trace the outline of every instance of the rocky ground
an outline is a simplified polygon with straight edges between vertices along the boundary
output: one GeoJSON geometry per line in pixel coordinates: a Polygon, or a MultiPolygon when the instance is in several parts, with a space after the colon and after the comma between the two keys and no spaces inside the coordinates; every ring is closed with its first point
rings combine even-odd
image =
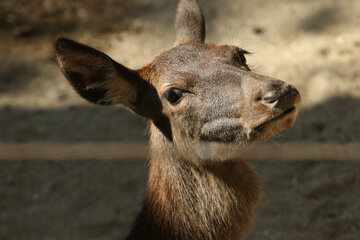
{"type": "MultiPolygon", "coordinates": [[[[109,0],[105,1],[35,0],[1,0],[0,8],[0,142],[67,142],[146,141],[145,121],[120,107],[98,107],[90,105],[77,96],[63,77],[55,61],[53,50],[53,40],[58,36],[66,36],[101,49],[121,63],[132,68],[139,68],[164,50],[170,48],[174,39],[173,21],[177,1],[155,0],[109,0]]],[[[275,138],[272,142],[293,141],[350,143],[360,141],[360,0],[320,0],[316,1],[304,0],[245,1],[235,0],[211,1],[199,0],[207,18],[207,41],[222,44],[228,43],[237,45],[254,53],[248,57],[248,63],[254,71],[282,79],[298,87],[303,99],[300,114],[295,126],[275,138]]],[[[122,239],[139,207],[145,184],[146,166],[142,161],[103,162],[99,161],[81,162],[65,162],[37,161],[0,161],[0,239],[122,239]]],[[[360,235],[360,166],[358,162],[342,162],[337,162],[253,162],[254,167],[263,175],[267,196],[259,212],[258,221],[249,239],[358,239],[360,235]]]]}

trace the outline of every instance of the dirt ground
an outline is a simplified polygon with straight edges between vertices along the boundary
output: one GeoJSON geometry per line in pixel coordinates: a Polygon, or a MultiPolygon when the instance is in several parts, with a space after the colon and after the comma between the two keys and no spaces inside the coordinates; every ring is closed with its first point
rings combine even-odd
{"type": "MultiPolygon", "coordinates": [[[[164,50],[170,48],[174,39],[173,24],[177,0],[106,0],[71,1],[67,0],[1,0],[0,8],[0,142],[69,142],[146,141],[145,120],[132,114],[120,107],[98,107],[90,105],[76,95],[62,75],[55,61],[53,50],[53,40],[58,36],[66,36],[101,49],[121,63],[131,68],[139,68],[164,50]]],[[[345,144],[360,141],[360,1],[356,0],[275,0],[271,1],[261,0],[246,1],[242,0],[199,0],[207,20],[207,41],[219,44],[231,43],[254,53],[247,58],[250,66],[254,71],[282,79],[298,87],[303,99],[299,117],[294,127],[282,133],[270,141],[277,145],[283,142],[332,142],[345,144]]],[[[140,206],[146,179],[146,161],[57,161],[0,161],[0,239],[8,240],[77,239],[123,239],[140,206]]],[[[263,177],[267,197],[259,211],[255,226],[249,238],[253,240],[262,239],[327,239],[356,240],[360,238],[360,162],[343,162],[340,158],[338,162],[322,161],[278,162],[253,161],[253,165],[263,177]]]]}

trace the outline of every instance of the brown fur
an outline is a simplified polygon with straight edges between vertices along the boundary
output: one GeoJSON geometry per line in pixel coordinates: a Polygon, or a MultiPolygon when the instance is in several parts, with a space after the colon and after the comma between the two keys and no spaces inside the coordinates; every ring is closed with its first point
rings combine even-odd
{"type": "Polygon", "coordinates": [[[142,210],[128,239],[242,239],[253,221],[255,208],[262,195],[261,185],[258,176],[246,162],[241,160],[214,161],[201,163],[180,159],[173,146],[157,129],[151,126],[151,156],[148,185],[142,210]]]}
{"type": "Polygon", "coordinates": [[[247,65],[244,55],[246,51],[235,46],[224,45],[220,46],[204,42],[205,36],[205,21],[196,0],[181,0],[177,11],[175,47],[157,56],[154,61],[141,69],[136,71],[127,68],[116,62],[106,55],[92,48],[64,38],[57,39],[55,46],[58,62],[66,77],[78,93],[90,102],[106,105],[122,104],[136,113],[149,119],[150,125],[150,154],[148,182],[142,209],[127,239],[132,240],[160,239],[167,240],[226,240],[243,239],[253,222],[255,209],[262,195],[262,189],[258,176],[241,157],[244,151],[251,145],[269,138],[292,125],[296,118],[296,105],[300,99],[298,91],[284,82],[252,72],[247,65]]]}
{"type": "Polygon", "coordinates": [[[205,22],[203,14],[201,10],[196,1],[190,0],[183,0],[179,1],[179,5],[177,9],[177,15],[175,23],[176,33],[176,38],[174,46],[181,44],[188,43],[192,42],[203,43],[205,39],[205,22]]]}

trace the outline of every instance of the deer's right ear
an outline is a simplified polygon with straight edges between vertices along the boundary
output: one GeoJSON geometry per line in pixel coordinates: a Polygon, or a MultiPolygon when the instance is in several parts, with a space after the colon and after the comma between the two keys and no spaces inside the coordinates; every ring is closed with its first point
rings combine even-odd
{"type": "Polygon", "coordinates": [[[204,43],[205,39],[205,19],[203,15],[202,11],[197,2],[197,0],[180,0],[178,4],[176,18],[175,23],[176,33],[176,37],[174,45],[175,46],[186,43],[204,43]]]}
{"type": "Polygon", "coordinates": [[[93,103],[105,105],[122,104],[134,111],[138,113],[138,93],[139,86],[143,81],[135,71],[129,69],[117,63],[108,56],[92,48],[65,38],[60,38],[55,41],[56,54],[58,62],[65,76],[77,92],[85,99],[93,103]]]}

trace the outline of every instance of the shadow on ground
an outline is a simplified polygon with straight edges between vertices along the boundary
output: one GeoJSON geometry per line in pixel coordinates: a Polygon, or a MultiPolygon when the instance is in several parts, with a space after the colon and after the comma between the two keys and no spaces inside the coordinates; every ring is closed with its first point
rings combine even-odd
{"type": "Polygon", "coordinates": [[[100,142],[113,141],[147,141],[146,128],[146,120],[136,115],[121,107],[109,107],[95,106],[89,104],[89,106],[77,106],[55,109],[39,109],[35,110],[7,107],[0,109],[0,142],[18,142],[41,141],[62,141],[66,142],[83,141],[100,142]]]}
{"type": "MultiPolygon", "coordinates": [[[[145,186],[146,167],[143,161],[106,162],[102,161],[71,162],[31,161],[1,161],[0,166],[0,238],[22,240],[63,239],[93,239],[102,240],[123,239],[140,207],[145,186]]],[[[360,196],[360,163],[328,162],[270,162],[256,161],[251,163],[263,177],[267,196],[259,211],[255,228],[248,239],[255,240],[264,238],[278,240],[287,239],[302,240],[307,239],[356,240],[360,233],[360,204],[358,200],[360,196]]]]}
{"type": "MultiPolygon", "coordinates": [[[[82,0],[74,2],[69,0],[51,1],[52,0],[44,1],[38,0],[28,1],[20,0],[15,3],[10,3],[13,1],[4,0],[1,5],[0,30],[9,32],[19,38],[28,38],[49,35],[55,36],[59,34],[67,34],[77,32],[91,32],[97,34],[132,30],[131,26],[132,21],[146,12],[153,13],[156,17],[163,9],[164,1],[157,1],[156,5],[148,1],[126,1],[122,0],[114,1],[106,1],[96,0],[86,1],[82,0]]],[[[174,3],[168,5],[174,5],[176,1],[170,1],[174,3]]]]}
{"type": "MultiPolygon", "coordinates": [[[[68,0],[51,1],[33,0],[31,1],[19,0],[15,2],[10,0],[3,0],[0,4],[0,33],[7,37],[3,40],[8,44],[23,40],[29,41],[44,38],[43,45],[47,45],[51,40],[60,35],[75,35],[79,36],[90,35],[104,39],[104,35],[123,32],[141,32],[143,25],[135,22],[144,20],[163,29],[173,29],[173,25],[177,3],[177,0],[159,0],[155,1],[147,0],[139,0],[131,1],[123,0],[111,1],[93,0],[89,1],[81,0],[75,2],[68,0]]],[[[212,22],[216,17],[216,10],[217,6],[215,1],[202,5],[208,19],[208,26],[212,27],[212,22]]],[[[14,43],[12,47],[17,47],[14,43]]],[[[222,8],[226,8],[225,4],[222,8]]]]}
{"type": "Polygon", "coordinates": [[[333,97],[319,104],[307,109],[302,109],[299,114],[297,121],[293,127],[281,133],[281,137],[277,138],[277,140],[286,141],[312,141],[323,142],[327,141],[334,142],[347,142],[360,141],[360,132],[358,131],[360,128],[360,99],[349,96],[344,96],[340,97],[333,97]]]}

